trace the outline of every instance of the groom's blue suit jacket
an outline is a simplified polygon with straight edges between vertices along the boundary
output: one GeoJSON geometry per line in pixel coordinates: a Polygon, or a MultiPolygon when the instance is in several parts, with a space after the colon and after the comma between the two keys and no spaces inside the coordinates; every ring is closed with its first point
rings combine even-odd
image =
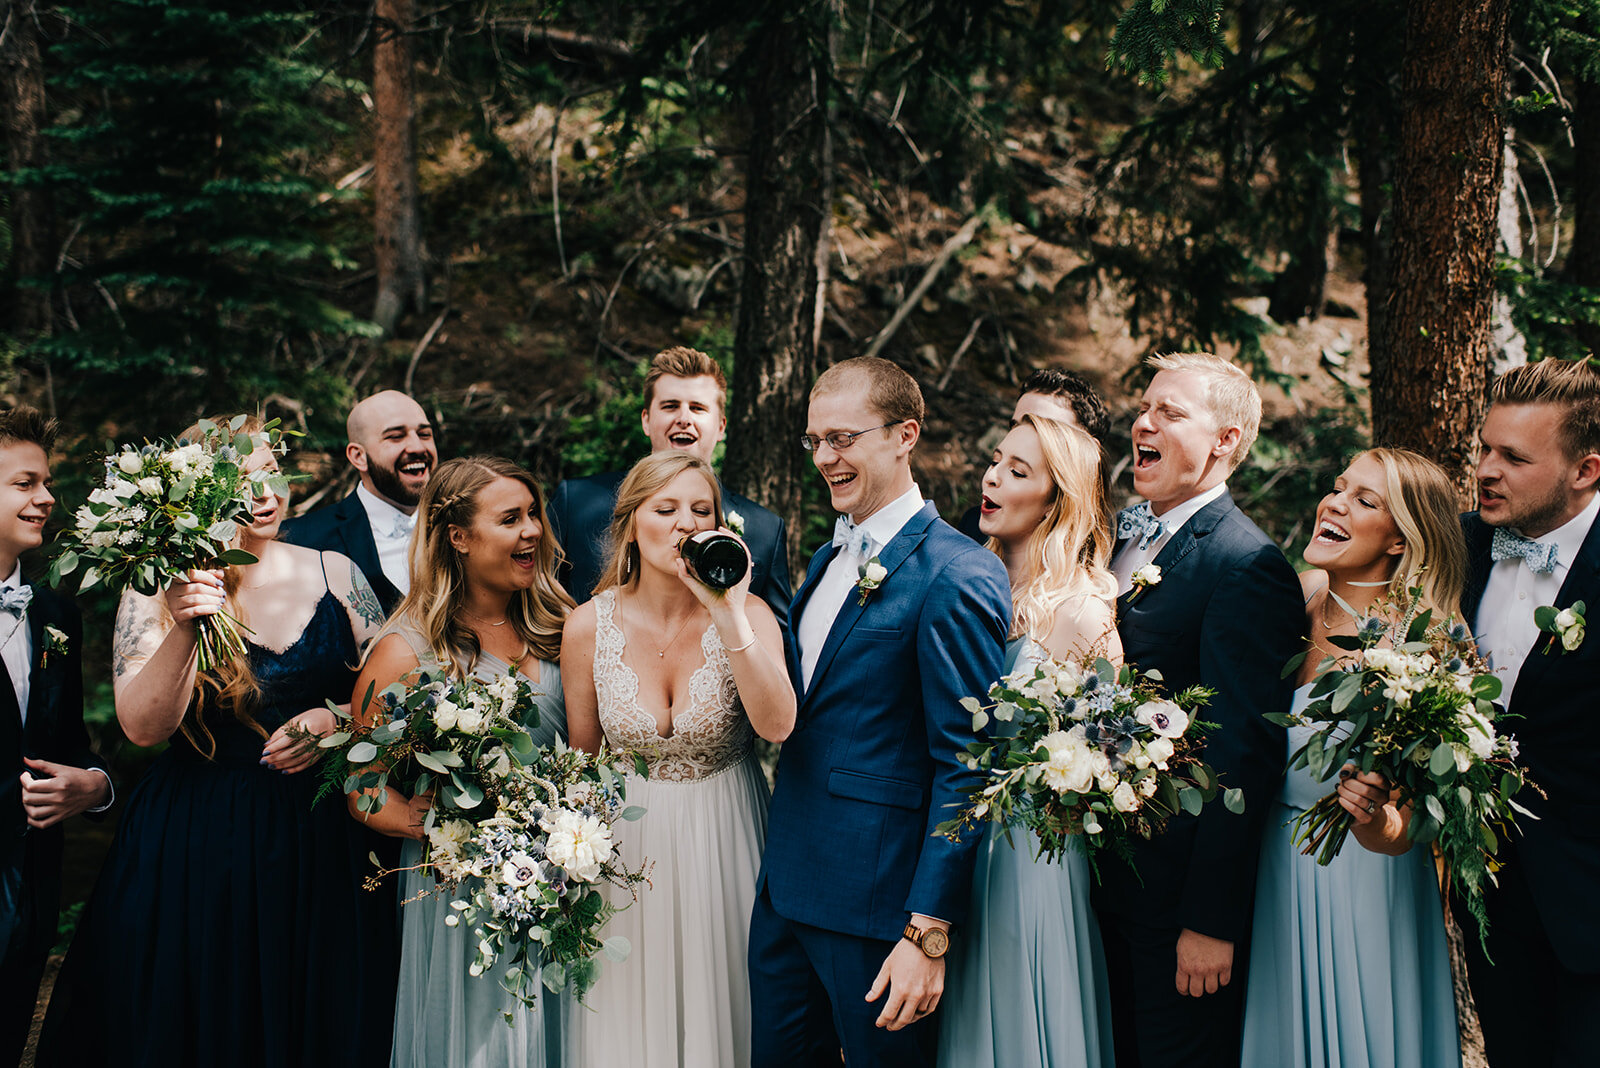
{"type": "MultiPolygon", "coordinates": [[[[983,697],[1001,672],[1011,614],[1008,578],[998,558],[944,523],[930,502],[877,554],[888,575],[862,606],[855,592],[846,597],[817,661],[810,688],[803,689],[797,651],[790,655],[790,668],[800,700],[796,728],[781,750],[761,877],[775,911],[792,921],[860,937],[896,941],[913,911],[958,923],[966,916],[977,834],[957,842],[933,835],[934,825],[954,815],[978,780],[958,760],[974,737],[962,697],[983,697]]],[[[815,553],[790,615],[796,631],[808,599],[836,551],[830,544],[815,553]]]]}
{"type": "MultiPolygon", "coordinates": [[[[1576,650],[1544,653],[1543,637],[1521,666],[1513,691],[1500,699],[1517,718],[1501,727],[1519,740],[1519,761],[1545,796],[1534,790],[1522,790],[1517,800],[1539,818],[1518,820],[1519,832],[1503,841],[1499,858],[1504,864],[1520,867],[1545,932],[1560,962],[1579,975],[1600,973],[1600,916],[1592,902],[1600,884],[1600,790],[1596,787],[1597,710],[1600,706],[1600,636],[1591,631],[1576,650]]],[[[1594,523],[1554,602],[1561,609],[1583,600],[1590,621],[1600,615],[1600,522],[1594,523]]],[[[1473,512],[1461,518],[1468,545],[1469,573],[1462,606],[1464,620],[1481,631],[1478,613],[1493,562],[1490,555],[1493,530],[1473,512]]],[[[1491,925],[1500,924],[1491,910],[1491,925]]]]}
{"type": "Polygon", "coordinates": [[[1245,814],[1229,813],[1218,797],[1197,818],[1180,813],[1151,841],[1134,843],[1134,869],[1115,859],[1100,861],[1102,881],[1092,894],[1100,913],[1156,928],[1185,929],[1236,943],[1248,937],[1261,833],[1274,805],[1287,759],[1285,731],[1262,718],[1269,712],[1288,712],[1294,681],[1280,678],[1286,663],[1304,647],[1305,617],[1298,578],[1278,547],[1224,495],[1199,510],[1164,546],[1153,562],[1162,572],[1160,583],[1125,593],[1118,602],[1118,627],[1126,661],[1144,671],[1159,670],[1170,695],[1200,683],[1217,693],[1199,717],[1219,725],[1206,738],[1205,758],[1220,775],[1222,786],[1244,791],[1245,814]]]}

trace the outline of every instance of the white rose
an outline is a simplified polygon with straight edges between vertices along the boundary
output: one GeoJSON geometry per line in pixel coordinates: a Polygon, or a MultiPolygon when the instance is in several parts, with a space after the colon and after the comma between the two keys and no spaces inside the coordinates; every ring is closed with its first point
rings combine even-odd
{"type": "Polygon", "coordinates": [[[124,500],[137,496],[139,492],[138,486],[133,482],[118,477],[112,481],[108,488],[115,498],[114,503],[120,503],[124,500]]]}
{"type": "Polygon", "coordinates": [[[613,849],[610,828],[594,815],[586,817],[576,812],[563,811],[558,816],[546,844],[546,855],[549,860],[565,869],[569,877],[585,882],[593,882],[599,877],[602,865],[612,858],[613,849]]]}
{"type": "Polygon", "coordinates": [[[1433,753],[1433,748],[1424,744],[1416,746],[1411,755],[1411,759],[1414,764],[1419,767],[1426,766],[1429,762],[1433,753]]]}
{"type": "Polygon", "coordinates": [[[1161,580],[1161,571],[1159,567],[1151,563],[1136,569],[1132,576],[1132,581],[1138,585],[1151,585],[1158,584],[1161,580]]]}
{"type": "Polygon", "coordinates": [[[139,454],[133,451],[124,451],[119,454],[116,462],[119,469],[126,474],[136,474],[142,470],[143,462],[139,454]]]}
{"type": "Polygon", "coordinates": [[[1573,626],[1577,623],[1577,618],[1574,612],[1569,608],[1558,611],[1553,624],[1559,629],[1564,630],[1573,626]]]}
{"type": "Polygon", "coordinates": [[[861,576],[863,581],[873,584],[880,584],[887,577],[887,569],[880,563],[874,560],[863,565],[861,576]]]}
{"type": "Polygon", "coordinates": [[[483,713],[473,708],[460,709],[457,715],[457,728],[464,733],[473,734],[481,732],[489,720],[483,713]]]}
{"type": "Polygon", "coordinates": [[[1158,769],[1167,770],[1167,762],[1173,755],[1175,751],[1174,743],[1168,738],[1164,736],[1159,736],[1145,745],[1145,753],[1158,769]]]}
{"type": "Polygon", "coordinates": [[[1156,777],[1152,775],[1145,778],[1140,781],[1137,788],[1140,795],[1146,798],[1152,797],[1156,793],[1158,785],[1156,777]]]}
{"type": "Polygon", "coordinates": [[[1128,782],[1120,782],[1112,792],[1112,803],[1119,812],[1132,812],[1139,807],[1140,801],[1133,787],[1128,782]]]}
{"type": "Polygon", "coordinates": [[[453,703],[445,699],[439,703],[433,714],[433,721],[440,730],[448,731],[457,728],[460,709],[453,703]]]}
{"type": "Polygon", "coordinates": [[[1584,640],[1585,628],[1581,626],[1571,626],[1561,634],[1561,641],[1564,649],[1569,652],[1577,649],[1584,640]]]}
{"type": "Polygon", "coordinates": [[[1496,733],[1491,723],[1474,710],[1467,710],[1458,717],[1458,724],[1466,734],[1468,746],[1472,753],[1481,760],[1489,758],[1493,754],[1496,733]]]}

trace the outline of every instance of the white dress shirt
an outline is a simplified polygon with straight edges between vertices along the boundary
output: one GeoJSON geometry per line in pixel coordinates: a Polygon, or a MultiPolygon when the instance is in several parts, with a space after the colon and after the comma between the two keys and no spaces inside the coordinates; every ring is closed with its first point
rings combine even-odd
{"type": "MultiPolygon", "coordinates": [[[[0,657],[10,678],[24,726],[26,724],[31,688],[31,671],[33,647],[27,612],[15,617],[9,612],[0,611],[0,633],[4,638],[0,645],[0,657]]],[[[0,588],[21,588],[26,585],[23,581],[19,562],[9,577],[0,583],[0,588]]]]}
{"type": "Polygon", "coordinates": [[[859,581],[861,565],[879,553],[922,508],[925,502],[915,484],[905,494],[886,505],[860,524],[859,529],[871,538],[872,549],[864,556],[849,548],[840,548],[814,588],[799,619],[795,634],[800,650],[803,687],[809,688],[815,667],[838,613],[859,581]]]}
{"type": "Polygon", "coordinates": [[[1587,505],[1575,518],[1536,541],[1558,545],[1554,569],[1548,574],[1535,574],[1521,557],[1493,562],[1474,624],[1480,651],[1487,656],[1503,685],[1500,701],[1508,707],[1522,664],[1542,635],[1534,620],[1535,608],[1553,604],[1600,511],[1600,496],[1592,494],[1587,505]]]}
{"type": "Polygon", "coordinates": [[[1132,576],[1137,569],[1153,561],[1176,532],[1204,507],[1223,496],[1227,491],[1227,484],[1223,482],[1171,508],[1157,518],[1163,524],[1163,531],[1144,548],[1140,549],[1138,537],[1130,539],[1112,561],[1112,570],[1118,580],[1118,596],[1125,594],[1132,588],[1132,576]]]}
{"type": "Polygon", "coordinates": [[[386,578],[404,595],[409,592],[409,550],[415,518],[368,490],[364,483],[357,486],[356,493],[368,516],[381,570],[386,578]]]}

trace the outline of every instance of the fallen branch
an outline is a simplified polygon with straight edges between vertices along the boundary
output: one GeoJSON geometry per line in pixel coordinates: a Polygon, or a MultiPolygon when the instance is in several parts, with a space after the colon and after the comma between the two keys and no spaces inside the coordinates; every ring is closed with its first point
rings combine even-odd
{"type": "Polygon", "coordinates": [[[439,314],[418,343],[413,352],[404,379],[404,387],[403,392],[408,395],[412,395],[414,374],[424,352],[440,330],[448,317],[450,309],[447,305],[439,314]]]}
{"type": "Polygon", "coordinates": [[[966,221],[959,230],[946,241],[915,286],[888,322],[873,339],[864,356],[877,356],[902,325],[932,286],[940,272],[957,252],[971,242],[980,226],[988,216],[990,208],[986,206],[966,221]]]}
{"type": "Polygon", "coordinates": [[[937,390],[942,393],[946,390],[952,375],[958,363],[973,342],[985,318],[980,316],[973,321],[966,335],[952,356],[937,384],[937,390]]]}

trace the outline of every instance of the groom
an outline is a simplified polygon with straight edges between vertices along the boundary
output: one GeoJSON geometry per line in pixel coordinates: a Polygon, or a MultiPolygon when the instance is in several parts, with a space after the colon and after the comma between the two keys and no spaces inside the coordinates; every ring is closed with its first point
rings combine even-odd
{"type": "Polygon", "coordinates": [[[1533,614],[1541,606],[1570,609],[1581,600],[1591,621],[1600,610],[1600,373],[1585,363],[1549,359],[1510,370],[1496,380],[1480,435],[1479,512],[1462,517],[1469,548],[1469,571],[1462,611],[1503,683],[1501,700],[1516,717],[1508,727],[1519,742],[1520,760],[1540,790],[1523,790],[1518,798],[1538,819],[1519,819],[1520,833],[1502,838],[1498,884],[1484,888],[1489,921],[1487,958],[1480,946],[1475,923],[1457,901],[1469,972],[1490,1063],[1496,1068],[1590,1064],[1600,1043],[1600,922],[1592,901],[1600,882],[1600,808],[1596,788],[1595,681],[1600,665],[1600,637],[1572,634],[1565,643],[1539,630],[1533,614]]]}
{"type": "Polygon", "coordinates": [[[1216,799],[1196,818],[1179,813],[1155,840],[1134,844],[1134,868],[1107,861],[1092,897],[1101,922],[1111,994],[1118,1068],[1238,1065],[1243,980],[1259,843],[1287,758],[1285,732],[1263,719],[1265,713],[1289,711],[1293,683],[1280,679],[1285,663],[1301,649],[1304,619],[1298,578],[1276,545],[1233,504],[1225,479],[1246,457],[1260,425],[1261,398],[1245,372],[1210,354],[1156,356],[1148,362],[1157,372],[1146,389],[1132,430],[1135,488],[1147,501],[1118,515],[1118,546],[1111,565],[1119,581],[1118,626],[1127,661],[1145,671],[1158,670],[1171,694],[1199,683],[1216,692],[1201,716],[1218,726],[1206,735],[1205,756],[1225,787],[1243,790],[1245,813],[1236,815],[1216,799]],[[1159,580],[1134,585],[1133,574],[1149,564],[1159,569],[1159,580]]]}
{"type": "Polygon", "coordinates": [[[977,836],[956,842],[932,834],[936,824],[953,816],[976,781],[958,759],[974,736],[961,698],[983,695],[1000,673],[1011,614],[1007,574],[998,559],[944,523],[913,481],[910,460],[925,413],[916,381],[889,360],[862,357],[830,367],[814,384],[803,443],[826,482],[839,521],[834,542],[816,552],[793,607],[794,643],[790,659],[800,703],[796,728],[782,749],[750,939],[754,1066],[838,1064],[841,1047],[849,1065],[933,1065],[938,1026],[930,1020],[943,992],[945,947],[966,914],[977,836]]]}

